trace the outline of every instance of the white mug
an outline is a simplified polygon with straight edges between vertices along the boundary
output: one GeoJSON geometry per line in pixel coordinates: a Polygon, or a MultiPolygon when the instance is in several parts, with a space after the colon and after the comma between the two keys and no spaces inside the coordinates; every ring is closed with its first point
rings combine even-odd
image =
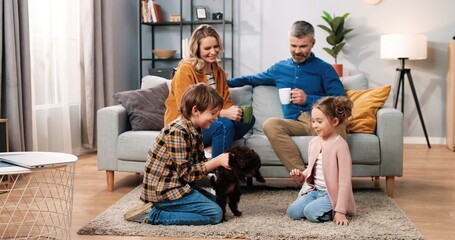
{"type": "Polygon", "coordinates": [[[291,88],[283,88],[279,89],[279,94],[280,100],[282,104],[289,104],[291,100],[291,88]]]}

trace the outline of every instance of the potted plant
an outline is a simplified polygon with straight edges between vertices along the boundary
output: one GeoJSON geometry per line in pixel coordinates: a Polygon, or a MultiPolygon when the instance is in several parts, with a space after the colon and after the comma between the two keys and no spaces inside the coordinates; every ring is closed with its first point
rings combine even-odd
{"type": "Polygon", "coordinates": [[[344,41],[345,35],[354,29],[349,29],[344,26],[346,18],[349,16],[349,13],[345,13],[344,15],[340,16],[331,15],[325,11],[323,11],[324,15],[322,17],[329,26],[321,25],[317,26],[326,31],[329,35],[326,39],[327,43],[333,47],[329,48],[325,47],[323,49],[334,58],[335,63],[332,65],[337,72],[340,77],[343,75],[343,68],[342,64],[337,64],[337,57],[339,53],[340,53],[346,42],[344,41]]]}

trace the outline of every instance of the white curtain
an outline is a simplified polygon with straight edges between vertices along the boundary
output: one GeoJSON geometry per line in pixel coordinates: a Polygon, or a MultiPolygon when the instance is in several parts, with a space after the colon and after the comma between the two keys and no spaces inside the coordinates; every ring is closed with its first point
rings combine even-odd
{"type": "Polygon", "coordinates": [[[33,151],[50,151],[80,154],[82,150],[81,137],[81,68],[79,29],[79,0],[29,0],[31,60],[31,67],[33,119],[33,151]]]}

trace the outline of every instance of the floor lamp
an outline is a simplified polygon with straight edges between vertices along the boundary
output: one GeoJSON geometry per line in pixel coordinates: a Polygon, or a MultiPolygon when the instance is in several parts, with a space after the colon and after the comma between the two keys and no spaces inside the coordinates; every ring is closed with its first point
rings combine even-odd
{"type": "Polygon", "coordinates": [[[394,107],[397,108],[398,100],[401,90],[401,110],[404,114],[404,93],[405,77],[407,77],[413,96],[419,116],[426,139],[428,148],[431,148],[422,113],[412,77],[410,68],[406,68],[405,65],[406,60],[421,60],[427,58],[427,38],[425,35],[409,34],[388,34],[386,35],[382,35],[380,40],[381,48],[380,54],[382,59],[398,59],[400,62],[400,67],[396,69],[396,81],[395,85],[397,86],[394,102],[394,107]]]}

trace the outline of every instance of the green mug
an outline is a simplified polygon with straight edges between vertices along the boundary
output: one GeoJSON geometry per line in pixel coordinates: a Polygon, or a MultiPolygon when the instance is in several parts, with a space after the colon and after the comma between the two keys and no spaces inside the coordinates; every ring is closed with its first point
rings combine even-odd
{"type": "Polygon", "coordinates": [[[242,112],[243,110],[242,118],[242,122],[248,124],[251,122],[253,115],[252,110],[253,112],[253,110],[252,106],[246,105],[242,106],[241,105],[242,112]]]}

